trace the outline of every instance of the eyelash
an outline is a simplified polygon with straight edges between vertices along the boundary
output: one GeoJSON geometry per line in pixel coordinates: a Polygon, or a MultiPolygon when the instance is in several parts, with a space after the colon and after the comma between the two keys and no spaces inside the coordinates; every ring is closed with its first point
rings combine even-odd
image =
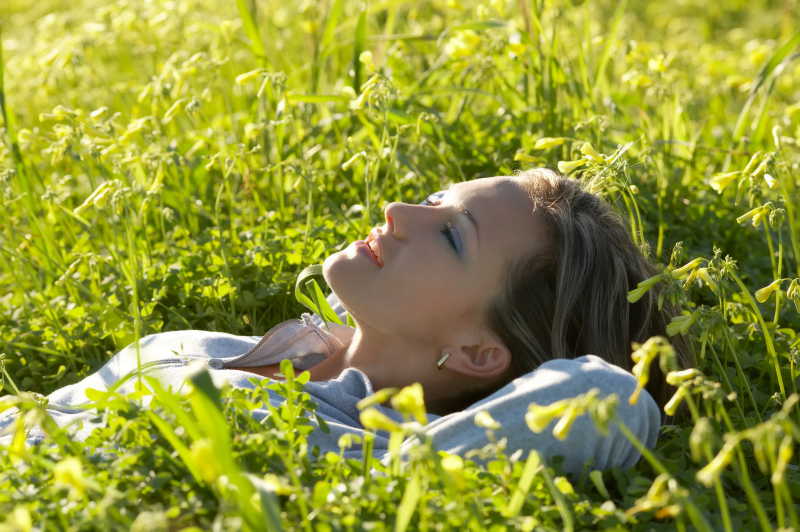
{"type": "Polygon", "coordinates": [[[453,236],[452,224],[449,221],[441,232],[448,240],[455,251],[458,252],[458,247],[453,236]]]}
{"type": "MultiPolygon", "coordinates": [[[[439,232],[445,236],[456,253],[460,252],[455,240],[453,227],[451,222],[447,222],[444,228],[439,232]]],[[[438,197],[432,201],[430,200],[437,194],[433,194],[421,202],[422,205],[435,206],[439,204],[441,200],[438,197]]]]}

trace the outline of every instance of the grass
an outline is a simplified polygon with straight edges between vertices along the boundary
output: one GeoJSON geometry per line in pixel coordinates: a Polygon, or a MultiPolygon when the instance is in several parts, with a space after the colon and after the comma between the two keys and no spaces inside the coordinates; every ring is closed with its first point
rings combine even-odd
{"type": "MultiPolygon", "coordinates": [[[[341,530],[514,529],[757,530],[799,529],[800,472],[792,455],[800,439],[797,392],[800,357],[800,195],[800,43],[797,1],[705,2],[428,1],[416,2],[127,2],[13,0],[0,6],[0,203],[0,366],[5,396],[0,407],[20,406],[33,423],[40,409],[35,397],[82,378],[139,335],[192,327],[255,335],[304,310],[295,297],[296,275],[380,221],[386,200],[417,201],[452,181],[504,174],[534,166],[558,166],[593,185],[621,211],[664,273],[655,279],[684,310],[669,330],[685,334],[696,347],[698,373],[673,375],[680,387],[670,408],[685,405],[686,417],[662,429],[658,447],[630,471],[613,471],[571,483],[534,457],[507,457],[501,451],[484,467],[421,448],[404,469],[329,455],[314,463],[303,455],[307,399],[301,392],[302,375],[278,386],[296,399],[261,426],[241,413],[266,390],[218,392],[200,381],[189,398],[159,392],[147,412],[113,395],[99,399],[107,426],[80,447],[51,427],[53,446],[29,451],[15,444],[0,456],[0,529],[176,529],[199,527],[341,530]],[[118,451],[99,453],[111,440],[118,451]]],[[[652,349],[641,356],[654,364],[664,350],[652,349]]]]}

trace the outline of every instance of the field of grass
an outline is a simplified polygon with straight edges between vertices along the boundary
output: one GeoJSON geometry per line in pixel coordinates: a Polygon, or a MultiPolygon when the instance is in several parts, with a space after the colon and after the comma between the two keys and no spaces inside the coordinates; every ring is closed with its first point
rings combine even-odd
{"type": "MultiPolygon", "coordinates": [[[[4,0],[0,6],[0,372],[0,411],[16,405],[52,433],[52,444],[28,450],[18,440],[0,451],[0,531],[81,529],[530,530],[800,530],[800,410],[797,391],[800,372],[800,19],[799,0],[648,1],[488,0],[356,1],[88,0],[4,0]],[[302,375],[276,386],[295,398],[260,425],[245,413],[267,390],[218,392],[202,381],[188,398],[162,393],[147,411],[120,397],[97,398],[107,426],[79,445],[50,426],[37,396],[79,380],[135,338],[155,332],[193,328],[256,335],[304,310],[294,297],[297,273],[382,222],[382,206],[391,199],[415,202],[451,182],[512,172],[547,165],[588,181],[629,219],[638,240],[664,272],[638,291],[660,282],[682,310],[668,332],[687,336],[697,354],[697,371],[671,375],[680,388],[667,408],[685,407],[686,416],[662,429],[658,446],[635,469],[570,480],[531,457],[507,456],[499,445],[485,467],[422,447],[406,464],[305,457],[308,399],[301,392],[302,375]]],[[[659,363],[659,350],[644,350],[642,364],[659,363]]]]}

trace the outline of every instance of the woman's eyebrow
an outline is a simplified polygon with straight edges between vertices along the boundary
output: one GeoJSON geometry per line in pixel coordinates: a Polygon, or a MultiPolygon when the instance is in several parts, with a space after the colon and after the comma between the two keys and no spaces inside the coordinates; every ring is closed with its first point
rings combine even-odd
{"type": "MultiPolygon", "coordinates": [[[[463,206],[463,201],[462,203],[459,199],[458,203],[461,207],[461,214],[464,214],[469,220],[472,224],[476,233],[476,240],[478,244],[478,249],[480,246],[480,231],[478,222],[474,215],[467,208],[463,206]]],[[[453,193],[455,184],[451,184],[446,190],[446,192],[453,193]]]]}

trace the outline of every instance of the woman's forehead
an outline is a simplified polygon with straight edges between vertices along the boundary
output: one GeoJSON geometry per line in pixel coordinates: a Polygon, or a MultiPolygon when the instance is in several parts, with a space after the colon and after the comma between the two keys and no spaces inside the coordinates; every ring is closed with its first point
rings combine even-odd
{"type": "Polygon", "coordinates": [[[501,204],[514,204],[520,206],[525,205],[525,201],[528,197],[518,178],[507,176],[496,176],[492,177],[486,177],[452,184],[444,191],[450,193],[454,193],[458,195],[460,199],[465,200],[469,197],[474,196],[487,199],[495,199],[499,200],[501,204]]]}
{"type": "Polygon", "coordinates": [[[454,195],[453,200],[470,210],[482,228],[487,227],[487,237],[500,238],[505,232],[524,233],[537,229],[538,222],[533,215],[533,203],[520,180],[512,177],[498,176],[499,177],[486,178],[454,184],[447,193],[454,195]]]}

